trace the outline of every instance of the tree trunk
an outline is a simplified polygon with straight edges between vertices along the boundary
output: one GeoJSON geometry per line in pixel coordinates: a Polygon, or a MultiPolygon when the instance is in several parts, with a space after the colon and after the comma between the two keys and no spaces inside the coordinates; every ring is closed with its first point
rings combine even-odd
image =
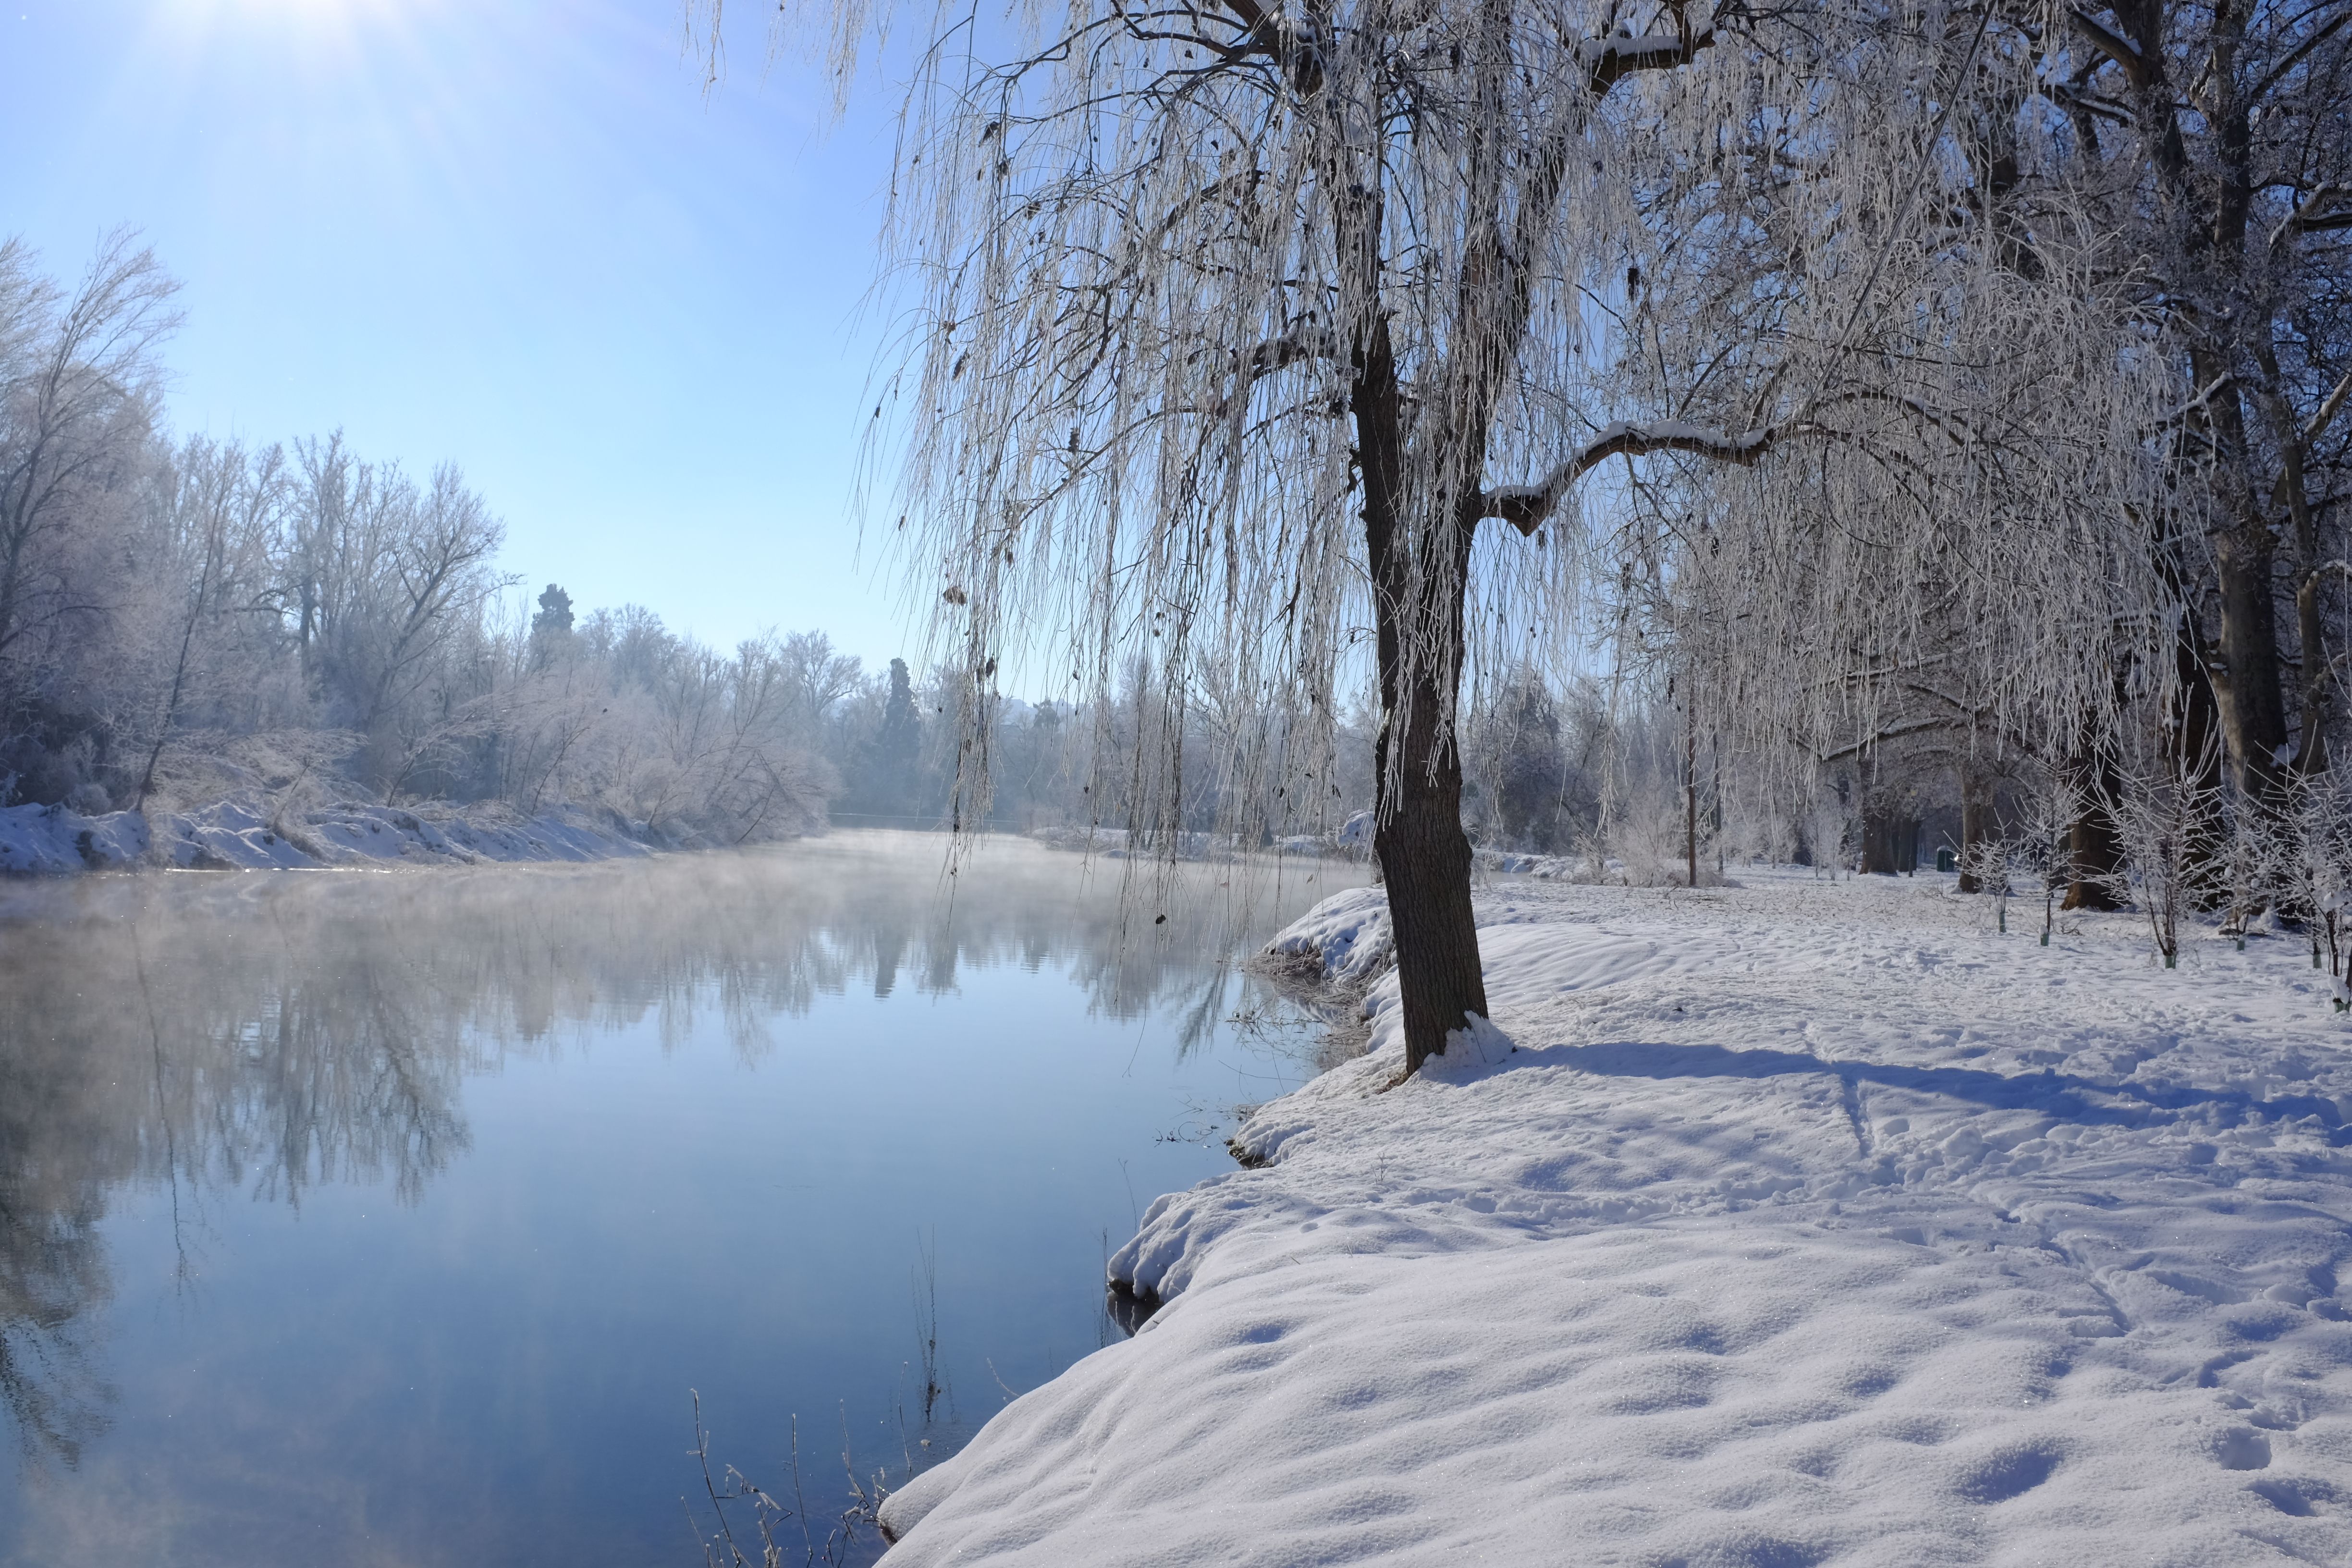
{"type": "Polygon", "coordinates": [[[2121,837],[2107,805],[2120,785],[2116,766],[2106,747],[2087,738],[2076,753],[2068,759],[2063,769],[2081,803],[2066,838],[2068,888],[2061,908],[2110,910],[2121,907],[2113,890],[2112,879],[2124,869],[2125,858],[2121,837]]]}
{"type": "Polygon", "coordinates": [[[2193,908],[2210,910],[2229,899],[2230,879],[2226,861],[2227,826],[2221,816],[2223,750],[2219,704],[2203,653],[2201,635],[2194,613],[2183,609],[2175,640],[2175,684],[2164,717],[2164,737],[2169,766],[2189,786],[2187,793],[2193,813],[2184,853],[2187,898],[2193,908]]]}
{"type": "Polygon", "coordinates": [[[1685,788],[1686,811],[1686,886],[1695,890],[1698,884],[1697,852],[1697,812],[1696,788],[1696,704],[1686,690],[1685,697],[1686,719],[1685,788]]]}
{"type": "MultiPolygon", "coordinates": [[[[2329,763],[2326,730],[2329,680],[2322,605],[2322,578],[2329,566],[2307,490],[2302,420],[2290,402],[2273,390],[2257,395],[2279,454],[2279,471],[2273,500],[2284,499],[2293,527],[2296,563],[2295,609],[2299,665],[2295,773],[2308,779],[2327,772],[2329,763]]],[[[2275,349],[2265,342],[2256,345],[2255,356],[2273,389],[2290,384],[2281,372],[2275,349]]]]}
{"type": "Polygon", "coordinates": [[[1861,872],[1871,875],[1892,875],[1894,871],[1894,858],[1891,815],[1882,807],[1866,806],[1863,815],[1862,834],[1861,872]]]}
{"type": "Polygon", "coordinates": [[[2275,552],[2258,518],[2217,540],[2216,563],[2221,591],[2221,654],[2227,679],[2215,682],[2215,692],[2227,742],[2231,779],[2241,799],[2269,814],[2283,810],[2280,759],[2288,740],[2278,651],[2273,583],[2275,552]]]}
{"type": "Polygon", "coordinates": [[[1375,847],[1386,885],[1394,937],[1406,1038],[1406,1072],[1415,1072],[1430,1056],[1443,1054],[1447,1034],[1464,1027],[1467,1015],[1486,1016],[1487,1008],[1470,891],[1470,848],[1460,822],[1461,771],[1458,748],[1449,740],[1437,748],[1433,771],[1422,765],[1429,748],[1411,743],[1416,732],[1434,727],[1436,690],[1424,687],[1411,703],[1402,765],[1391,773],[1375,837],[1375,847]]]}
{"type": "Polygon", "coordinates": [[[1863,813],[1861,872],[1874,875],[1911,875],[1916,870],[1921,826],[1918,818],[1903,814],[1891,799],[1874,802],[1866,795],[1863,813]]]}
{"type": "Polygon", "coordinates": [[[1416,584],[1401,516],[1405,498],[1402,402],[1386,321],[1370,318],[1359,348],[1351,401],[1363,486],[1362,518],[1371,574],[1381,720],[1374,756],[1380,799],[1374,844],[1388,891],[1406,1038],[1406,1075],[1445,1049],[1447,1036],[1487,1010],[1470,894],[1470,852],[1460,821],[1462,768],[1451,722],[1464,649],[1461,625],[1475,514],[1461,517],[1429,545],[1433,554],[1451,551],[1451,560],[1427,560],[1416,584]]]}
{"type": "Polygon", "coordinates": [[[1959,769],[1962,798],[1958,892],[1973,894],[1983,890],[1982,879],[1977,873],[1974,858],[1979,847],[1990,838],[1991,809],[1985,781],[1975,767],[1965,764],[1959,769]]]}

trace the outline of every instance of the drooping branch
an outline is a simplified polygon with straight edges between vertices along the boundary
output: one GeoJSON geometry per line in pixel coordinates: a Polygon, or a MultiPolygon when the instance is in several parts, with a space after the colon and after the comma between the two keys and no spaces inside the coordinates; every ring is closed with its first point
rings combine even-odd
{"type": "Polygon", "coordinates": [[[1790,430],[1778,426],[1732,434],[1672,420],[1639,424],[1613,423],[1535,484],[1496,488],[1484,492],[1477,502],[1479,518],[1499,518],[1530,537],[1550,514],[1577,479],[1610,458],[1676,452],[1743,466],[1754,465],[1790,430]]]}

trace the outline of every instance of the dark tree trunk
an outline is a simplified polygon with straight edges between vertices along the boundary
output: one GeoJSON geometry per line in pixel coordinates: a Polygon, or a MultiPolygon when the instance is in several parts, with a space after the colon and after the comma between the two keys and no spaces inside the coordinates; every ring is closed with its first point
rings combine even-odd
{"type": "Polygon", "coordinates": [[[1487,1008],[1470,891],[1470,848],[1460,818],[1461,776],[1459,752],[1450,739],[1432,749],[1423,731],[1435,726],[1436,690],[1416,691],[1405,727],[1403,754],[1376,831],[1375,847],[1386,885],[1395,941],[1409,1073],[1444,1049],[1447,1034],[1464,1027],[1467,1015],[1486,1016],[1487,1008]]]}
{"type": "Polygon", "coordinates": [[[1862,873],[1875,875],[1896,875],[1910,869],[1916,860],[1917,822],[1901,816],[1892,804],[1864,804],[1862,826],[1862,873]]]}
{"type": "Polygon", "coordinates": [[[1961,805],[1960,865],[1958,890],[1965,894],[1983,891],[1982,880],[1975,869],[1974,853],[1991,837],[1991,803],[1986,781],[1975,767],[1963,765],[1960,771],[1962,802],[1961,805]]]}
{"type": "Polygon", "coordinates": [[[1416,585],[1400,519],[1405,497],[1402,405],[1386,321],[1374,318],[1360,348],[1352,401],[1364,499],[1362,516],[1371,574],[1382,722],[1375,742],[1375,770],[1381,795],[1374,844],[1387,889],[1396,949],[1408,1076],[1445,1048],[1447,1036],[1487,1011],[1470,891],[1470,852],[1460,821],[1462,765],[1451,722],[1463,651],[1461,616],[1475,515],[1462,516],[1430,546],[1453,557],[1427,562],[1416,585]],[[1408,650],[1408,628],[1450,627],[1439,647],[1408,650]]]}
{"type": "Polygon", "coordinates": [[[1696,715],[1695,701],[1686,691],[1685,777],[1685,784],[1686,816],[1686,886],[1696,890],[1698,881],[1697,855],[1697,806],[1696,790],[1696,715]]]}
{"type": "Polygon", "coordinates": [[[2279,759],[2288,741],[2273,601],[2274,551],[2258,521],[2221,536],[2215,553],[2221,591],[2221,657],[2226,678],[2214,683],[2227,741],[2231,780],[2242,798],[2269,812],[2282,809],[2279,759]]]}
{"type": "Polygon", "coordinates": [[[2062,909],[2116,910],[2120,905],[2113,891],[2113,879],[2124,869],[2125,857],[2121,836],[2108,807],[2121,784],[2115,760],[2105,744],[2087,738],[2079,751],[2066,761],[2063,771],[2082,804],[2065,838],[2068,886],[2062,909]]]}
{"type": "Polygon", "coordinates": [[[1863,815],[1861,868],[1863,874],[1878,875],[1892,875],[1895,869],[1894,823],[1891,813],[1881,807],[1866,806],[1863,815]]]}

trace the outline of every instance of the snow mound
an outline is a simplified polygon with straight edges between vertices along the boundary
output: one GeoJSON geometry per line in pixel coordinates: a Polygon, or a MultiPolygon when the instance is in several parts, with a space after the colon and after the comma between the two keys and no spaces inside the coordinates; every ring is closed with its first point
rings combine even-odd
{"type": "Polygon", "coordinates": [[[68,875],[97,870],[126,868],[140,860],[149,849],[149,827],[140,813],[126,811],[85,817],[60,805],[25,805],[0,809],[0,873],[68,875]]]}
{"type": "Polygon", "coordinates": [[[257,803],[245,798],[231,798],[189,812],[171,815],[163,820],[159,849],[171,865],[182,868],[286,869],[318,866],[320,860],[281,832],[257,803]]]}
{"type": "Polygon", "coordinates": [[[1486,1068],[1501,1067],[1517,1048],[1509,1037],[1485,1017],[1470,1015],[1466,1027],[1448,1033],[1446,1049],[1433,1061],[1423,1063],[1423,1073],[1448,1079],[1465,1078],[1486,1068]]]}
{"type": "MultiPolygon", "coordinates": [[[[2049,946],[1997,932],[1975,905],[1902,883],[1824,883],[1760,872],[1747,888],[1697,895],[1539,883],[1483,896],[1481,942],[1492,1014],[1403,1083],[1393,977],[1370,988],[1371,1050],[1252,1115],[1235,1145],[1260,1163],[1155,1201],[1112,1276],[1164,1303],[1138,1333],[1009,1405],[963,1452],[892,1498],[893,1563],[1453,1563],[2207,1564],[2346,1561],[2352,1544],[2352,1034],[2295,942],[2200,941],[2171,973],[2152,967],[2135,916],[2089,920],[2049,946]]],[[[1353,931],[1334,899],[1306,921],[1353,931]]]]}
{"type": "Polygon", "coordinates": [[[1351,889],[1325,899],[1277,933],[1264,951],[1267,955],[1285,959],[1315,971],[1324,984],[1360,985],[1373,980],[1393,959],[1393,939],[1385,887],[1351,889]]]}

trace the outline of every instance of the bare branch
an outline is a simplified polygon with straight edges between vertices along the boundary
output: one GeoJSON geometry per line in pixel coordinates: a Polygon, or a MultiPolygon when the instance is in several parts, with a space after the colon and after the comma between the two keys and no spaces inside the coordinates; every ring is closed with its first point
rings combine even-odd
{"type": "Polygon", "coordinates": [[[1785,432],[1770,426],[1731,435],[1675,420],[1639,424],[1613,424],[1535,484],[1497,488],[1485,492],[1478,500],[1477,518],[1498,518],[1531,537],[1577,479],[1608,459],[1675,452],[1742,466],[1751,466],[1768,452],[1785,432]]]}

